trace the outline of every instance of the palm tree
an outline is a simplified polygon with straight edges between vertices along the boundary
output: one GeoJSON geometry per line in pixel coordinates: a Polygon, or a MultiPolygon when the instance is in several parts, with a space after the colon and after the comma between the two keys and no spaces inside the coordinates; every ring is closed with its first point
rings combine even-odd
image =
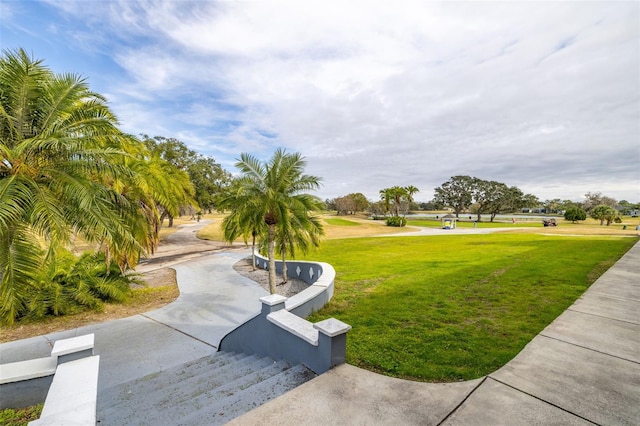
{"type": "MultiPolygon", "coordinates": [[[[319,189],[321,178],[304,174],[305,161],[299,153],[289,154],[283,149],[278,149],[267,163],[260,162],[257,158],[249,154],[243,153],[236,166],[243,174],[237,181],[246,204],[246,209],[252,211],[255,217],[260,217],[266,226],[269,266],[269,285],[271,294],[276,293],[275,249],[278,228],[282,229],[288,229],[309,221],[309,212],[319,210],[322,202],[316,197],[304,192],[319,189]]],[[[321,229],[319,221],[316,229],[321,229]]]]}
{"type": "Polygon", "coordinates": [[[250,236],[252,240],[252,267],[255,271],[255,257],[256,239],[261,235],[266,233],[266,226],[263,215],[259,206],[260,200],[251,198],[251,194],[246,192],[238,181],[233,181],[229,188],[220,195],[217,202],[219,209],[230,209],[231,213],[222,220],[222,228],[225,240],[231,243],[241,236],[246,246],[250,236]]]}
{"type": "Polygon", "coordinates": [[[406,188],[398,186],[394,186],[389,188],[385,188],[379,191],[386,210],[389,211],[391,206],[391,201],[393,201],[394,211],[394,216],[398,217],[402,201],[407,197],[408,193],[406,188]]]}
{"type": "Polygon", "coordinates": [[[407,192],[405,188],[399,186],[395,186],[390,189],[391,195],[394,202],[395,216],[399,218],[399,214],[402,201],[406,198],[407,192]]]}
{"type": "Polygon", "coordinates": [[[384,212],[385,210],[385,215],[389,212],[391,203],[392,195],[391,188],[385,188],[381,190],[380,189],[379,193],[381,197],[381,201],[383,202],[384,212]]]}
{"type": "MultiPolygon", "coordinates": [[[[86,81],[75,74],[54,74],[39,61],[31,59],[23,49],[4,52],[0,60],[0,319],[11,322],[25,309],[36,271],[46,260],[55,256],[56,249],[69,243],[71,236],[77,234],[103,248],[108,263],[113,259],[125,267],[137,255],[146,251],[149,245],[150,225],[139,202],[141,196],[129,197],[121,189],[128,185],[138,185],[144,177],[132,170],[129,164],[133,156],[129,151],[137,149],[137,141],[117,128],[118,123],[102,96],[91,91],[86,81]]],[[[154,214],[152,207],[148,214],[154,214]]]]}
{"type": "Polygon", "coordinates": [[[419,190],[416,186],[410,185],[406,187],[405,186],[405,190],[407,195],[407,200],[409,203],[413,203],[415,201],[414,200],[413,196],[420,191],[419,190]]]}
{"type": "Polygon", "coordinates": [[[280,222],[276,232],[276,249],[282,260],[282,269],[283,281],[285,284],[288,280],[286,256],[295,257],[296,249],[300,249],[304,253],[308,252],[311,246],[318,247],[320,242],[320,238],[324,232],[322,224],[318,217],[307,214],[307,205],[315,205],[313,210],[321,210],[322,208],[320,200],[314,197],[305,204],[298,204],[296,199],[291,206],[291,211],[298,209],[303,209],[297,214],[292,214],[288,212],[286,218],[280,222]]]}

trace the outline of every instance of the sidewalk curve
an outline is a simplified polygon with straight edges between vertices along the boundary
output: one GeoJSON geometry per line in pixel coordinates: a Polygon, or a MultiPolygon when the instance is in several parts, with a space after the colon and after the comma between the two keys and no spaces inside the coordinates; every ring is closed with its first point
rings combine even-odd
{"type": "Polygon", "coordinates": [[[62,339],[91,333],[95,333],[95,353],[101,356],[98,385],[99,391],[216,353],[221,339],[229,332],[259,312],[261,305],[259,298],[269,294],[254,281],[237,274],[231,265],[250,254],[247,249],[235,249],[229,251],[200,253],[197,257],[171,266],[176,270],[180,293],[176,301],[157,310],[130,317],[1,344],[0,349],[0,363],[4,363],[49,356],[54,342],[62,339]]]}

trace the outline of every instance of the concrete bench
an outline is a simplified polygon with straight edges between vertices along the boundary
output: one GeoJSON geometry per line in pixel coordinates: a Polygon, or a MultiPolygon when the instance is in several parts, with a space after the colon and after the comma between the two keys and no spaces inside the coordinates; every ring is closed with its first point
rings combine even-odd
{"type": "Polygon", "coordinates": [[[94,425],[96,421],[97,393],[99,365],[99,356],[92,356],[66,362],[58,366],[44,404],[40,419],[28,423],[33,426],[72,425],[94,425]]]}

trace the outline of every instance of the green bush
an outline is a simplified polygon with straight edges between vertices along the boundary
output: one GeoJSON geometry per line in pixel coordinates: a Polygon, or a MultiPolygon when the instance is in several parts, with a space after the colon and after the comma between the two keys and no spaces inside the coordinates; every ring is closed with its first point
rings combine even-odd
{"type": "Polygon", "coordinates": [[[48,258],[33,279],[31,292],[25,295],[23,306],[15,319],[25,318],[31,320],[76,313],[86,309],[100,310],[105,302],[121,302],[126,300],[131,293],[130,284],[142,282],[134,275],[123,275],[116,263],[112,260],[108,265],[104,254],[88,252],[78,257],[67,250],[58,249],[55,257],[48,258]]]}
{"type": "Polygon", "coordinates": [[[583,209],[576,207],[572,208],[567,209],[564,215],[564,219],[572,222],[573,223],[580,221],[586,220],[587,215],[585,211],[583,209]]]}
{"type": "Polygon", "coordinates": [[[386,226],[402,227],[406,225],[406,220],[404,217],[396,216],[391,216],[386,219],[386,226]]]}

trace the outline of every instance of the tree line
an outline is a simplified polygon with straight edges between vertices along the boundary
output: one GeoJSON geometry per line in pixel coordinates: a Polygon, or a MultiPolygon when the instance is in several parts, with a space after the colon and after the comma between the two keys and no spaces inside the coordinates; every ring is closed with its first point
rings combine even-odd
{"type": "Polygon", "coordinates": [[[526,206],[537,202],[537,197],[531,194],[525,194],[515,186],[509,186],[501,182],[484,180],[480,178],[460,175],[452,177],[435,190],[435,203],[452,208],[457,218],[461,212],[468,211],[472,206],[479,222],[482,214],[489,214],[492,222],[497,214],[505,212],[515,212],[526,206]]]}
{"type": "Polygon", "coordinates": [[[620,214],[637,214],[640,204],[634,204],[624,200],[618,201],[599,192],[588,192],[583,202],[556,199],[540,201],[536,195],[523,193],[519,188],[495,181],[490,181],[466,175],[460,175],[452,177],[435,189],[435,197],[427,202],[416,203],[412,196],[419,191],[414,186],[402,187],[396,186],[379,190],[380,201],[370,201],[361,193],[353,193],[333,199],[325,199],[325,209],[336,211],[338,215],[366,212],[375,217],[379,215],[384,216],[390,215],[388,222],[396,223],[393,218],[409,212],[419,210],[434,211],[452,209],[458,218],[461,213],[469,212],[476,215],[476,220],[480,221],[483,214],[488,214],[492,222],[499,213],[518,213],[559,214],[571,221],[585,220],[589,216],[607,224],[619,219],[620,214]]]}

